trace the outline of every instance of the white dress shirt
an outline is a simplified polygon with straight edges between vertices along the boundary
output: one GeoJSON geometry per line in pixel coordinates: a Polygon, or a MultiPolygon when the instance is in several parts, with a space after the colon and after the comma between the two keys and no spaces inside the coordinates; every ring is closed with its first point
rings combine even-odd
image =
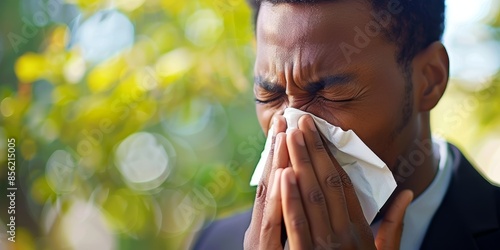
{"type": "MultiPolygon", "coordinates": [[[[453,163],[451,153],[445,140],[438,138],[433,138],[434,149],[438,152],[440,157],[438,170],[434,179],[424,192],[409,205],[406,211],[404,219],[404,225],[400,248],[402,250],[408,250],[419,249],[422,243],[431,220],[442,202],[451,180],[453,163]]],[[[381,223],[381,219],[371,225],[372,230],[375,236],[381,223]]]]}

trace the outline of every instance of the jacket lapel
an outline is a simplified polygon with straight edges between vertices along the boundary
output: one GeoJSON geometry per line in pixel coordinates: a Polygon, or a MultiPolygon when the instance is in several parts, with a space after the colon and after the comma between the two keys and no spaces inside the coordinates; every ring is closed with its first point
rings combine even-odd
{"type": "Polygon", "coordinates": [[[478,249],[478,246],[484,245],[479,243],[477,238],[494,233],[498,233],[499,228],[498,221],[499,208],[496,203],[499,194],[498,189],[486,181],[472,166],[457,148],[450,144],[452,153],[454,166],[452,179],[447,192],[439,208],[432,219],[421,247],[423,249],[478,249]]]}

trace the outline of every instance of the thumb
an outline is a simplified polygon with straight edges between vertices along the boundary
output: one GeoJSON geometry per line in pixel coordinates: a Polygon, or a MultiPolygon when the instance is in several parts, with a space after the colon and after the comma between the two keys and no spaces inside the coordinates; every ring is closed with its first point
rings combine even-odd
{"type": "Polygon", "coordinates": [[[403,190],[396,198],[385,215],[382,221],[375,240],[375,243],[378,250],[388,250],[399,249],[403,227],[403,221],[406,210],[408,206],[413,199],[413,192],[410,190],[403,190]]]}

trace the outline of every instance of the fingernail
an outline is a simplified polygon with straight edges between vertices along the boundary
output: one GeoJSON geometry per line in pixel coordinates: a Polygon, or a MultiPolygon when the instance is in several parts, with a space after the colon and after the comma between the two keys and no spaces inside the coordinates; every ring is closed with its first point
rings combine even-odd
{"type": "Polygon", "coordinates": [[[312,117],[309,116],[307,119],[307,122],[310,130],[314,132],[318,131],[317,130],[312,117]]]}
{"type": "Polygon", "coordinates": [[[304,139],[302,133],[298,132],[296,132],[297,135],[295,136],[296,138],[297,143],[302,146],[306,145],[305,144],[304,139]]]}

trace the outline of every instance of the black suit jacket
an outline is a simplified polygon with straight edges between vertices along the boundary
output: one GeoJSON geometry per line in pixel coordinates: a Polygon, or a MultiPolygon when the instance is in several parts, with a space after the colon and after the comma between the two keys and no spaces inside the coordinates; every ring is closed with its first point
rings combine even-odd
{"type": "MultiPolygon", "coordinates": [[[[449,188],[440,206],[433,217],[421,246],[421,249],[468,249],[500,249],[500,188],[491,184],[480,175],[457,148],[449,144],[454,158],[453,174],[449,188]]],[[[251,211],[250,211],[214,222],[201,233],[193,249],[212,250],[230,250],[243,249],[244,234],[250,222],[251,216],[251,211]]]]}

